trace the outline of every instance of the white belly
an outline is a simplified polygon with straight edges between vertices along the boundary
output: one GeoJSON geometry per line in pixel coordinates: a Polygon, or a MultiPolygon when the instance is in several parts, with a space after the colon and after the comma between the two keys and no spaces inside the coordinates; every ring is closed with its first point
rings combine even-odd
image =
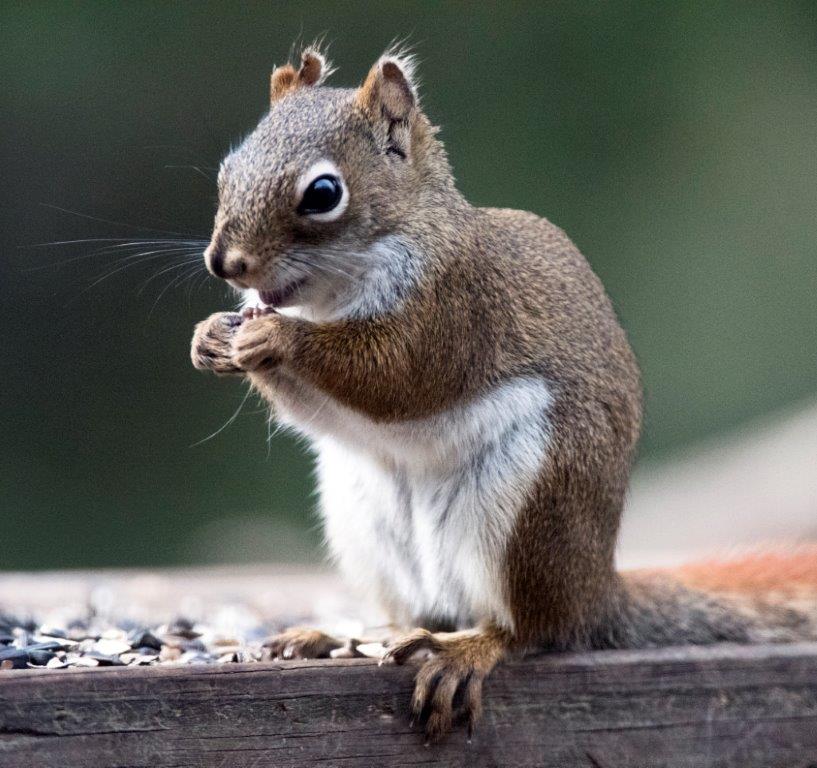
{"type": "Polygon", "coordinates": [[[465,627],[487,619],[512,627],[501,570],[508,538],[546,457],[549,434],[548,410],[552,399],[544,380],[531,378],[513,380],[470,403],[429,418],[381,425],[302,384],[283,378],[275,392],[278,418],[311,439],[318,455],[319,490],[328,546],[347,578],[374,594],[396,622],[411,623],[421,619],[439,619],[465,627]]]}

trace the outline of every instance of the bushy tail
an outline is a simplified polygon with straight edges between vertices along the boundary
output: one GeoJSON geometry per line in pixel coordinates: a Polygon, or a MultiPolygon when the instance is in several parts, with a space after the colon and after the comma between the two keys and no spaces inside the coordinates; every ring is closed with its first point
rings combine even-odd
{"type": "Polygon", "coordinates": [[[710,559],[688,564],[674,570],[674,575],[690,587],[723,594],[768,596],[786,600],[802,598],[813,600],[817,594],[817,543],[787,548],[756,550],[740,556],[727,559],[710,559]]]}
{"type": "Polygon", "coordinates": [[[721,641],[744,642],[788,642],[817,639],[817,544],[784,548],[760,549],[737,557],[704,560],[673,569],[625,572],[621,574],[622,586],[614,646],[638,647],[693,643],[705,644],[721,641]]]}

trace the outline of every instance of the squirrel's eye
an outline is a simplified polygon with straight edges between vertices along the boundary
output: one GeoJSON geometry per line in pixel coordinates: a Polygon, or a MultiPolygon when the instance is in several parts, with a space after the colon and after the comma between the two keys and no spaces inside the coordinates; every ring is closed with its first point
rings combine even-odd
{"type": "Polygon", "coordinates": [[[341,182],[336,176],[329,174],[324,174],[313,180],[305,190],[297,209],[298,214],[305,215],[326,213],[336,208],[343,196],[343,188],[341,182]]]}

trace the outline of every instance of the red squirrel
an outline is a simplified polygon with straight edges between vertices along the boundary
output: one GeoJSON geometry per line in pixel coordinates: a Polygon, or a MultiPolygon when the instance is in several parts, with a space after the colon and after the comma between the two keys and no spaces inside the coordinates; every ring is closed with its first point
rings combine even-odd
{"type": "MultiPolygon", "coordinates": [[[[308,438],[315,449],[322,513],[329,550],[343,574],[377,599],[394,623],[386,657],[401,664],[420,651],[428,651],[418,671],[412,706],[432,739],[443,735],[461,714],[471,729],[480,716],[483,679],[506,654],[538,649],[621,648],[815,636],[814,614],[764,603],[756,584],[740,600],[741,584],[710,583],[705,572],[617,574],[614,553],[625,491],[642,420],[642,392],[636,359],[598,277],[562,230],[532,213],[471,206],[457,190],[443,144],[419,104],[413,58],[392,50],[377,60],[360,88],[342,89],[323,85],[331,66],[317,47],[304,49],[297,69],[287,63],[271,74],[271,107],[255,131],[221,163],[218,179],[219,205],[205,259],[209,270],[245,295],[245,313],[217,312],[196,327],[191,356],[196,368],[245,376],[270,404],[277,419],[308,438]]],[[[341,642],[314,630],[295,628],[277,638],[274,647],[289,657],[326,655],[341,642]]],[[[812,556],[790,566],[817,577],[812,556]]]]}

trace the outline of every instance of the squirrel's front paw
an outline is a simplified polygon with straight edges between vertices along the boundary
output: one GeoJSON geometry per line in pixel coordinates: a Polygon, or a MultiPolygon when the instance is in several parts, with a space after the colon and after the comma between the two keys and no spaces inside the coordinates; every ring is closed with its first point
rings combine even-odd
{"type": "Polygon", "coordinates": [[[232,340],[243,321],[242,316],[236,313],[222,312],[214,314],[196,325],[191,345],[191,357],[194,367],[200,370],[209,370],[219,374],[237,374],[243,372],[235,364],[232,359],[232,340]]]}
{"type": "Polygon", "coordinates": [[[282,362],[284,355],[284,349],[281,330],[281,316],[274,313],[265,314],[247,317],[237,331],[232,341],[232,364],[244,371],[251,372],[273,368],[282,362]]]}

